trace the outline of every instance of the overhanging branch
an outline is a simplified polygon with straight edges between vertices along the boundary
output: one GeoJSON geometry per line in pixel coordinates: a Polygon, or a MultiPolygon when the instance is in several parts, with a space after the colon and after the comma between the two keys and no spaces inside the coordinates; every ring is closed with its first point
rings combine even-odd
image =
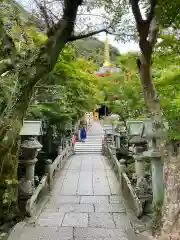
{"type": "Polygon", "coordinates": [[[81,39],[93,36],[94,35],[98,34],[102,32],[104,32],[108,33],[109,32],[105,29],[101,29],[101,30],[94,31],[86,34],[74,36],[71,36],[68,40],[67,38],[67,42],[75,41],[81,39]]]}
{"type": "MultiPolygon", "coordinates": [[[[122,36],[121,35],[120,33],[112,32],[111,32],[106,29],[103,29],[95,31],[82,35],[73,36],[68,39],[68,42],[74,41],[85,38],[95,35],[99,33],[104,32],[110,35],[118,36],[122,36]]],[[[132,35],[127,35],[130,36],[134,36],[132,35]]]]}

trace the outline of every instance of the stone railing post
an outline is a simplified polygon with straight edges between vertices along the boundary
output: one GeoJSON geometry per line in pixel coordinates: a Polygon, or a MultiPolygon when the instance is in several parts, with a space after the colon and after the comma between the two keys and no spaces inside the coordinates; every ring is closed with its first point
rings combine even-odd
{"type": "Polygon", "coordinates": [[[66,158],[68,158],[68,149],[69,145],[68,144],[68,140],[66,140],[65,143],[65,149],[66,153],[65,154],[66,158]]]}
{"type": "Polygon", "coordinates": [[[48,179],[49,189],[50,191],[52,187],[52,183],[53,175],[52,168],[51,167],[52,161],[53,160],[49,159],[47,161],[46,159],[45,165],[46,163],[45,167],[45,171],[48,176],[48,179]]]}
{"type": "Polygon", "coordinates": [[[38,160],[37,158],[36,158],[38,154],[38,149],[39,151],[42,147],[42,146],[35,138],[31,138],[29,139],[24,141],[21,146],[23,153],[24,159],[19,161],[20,163],[21,164],[25,166],[25,175],[19,182],[20,196],[24,197],[22,198],[27,198],[32,195],[35,187],[34,182],[35,165],[38,160]]]}
{"type": "Polygon", "coordinates": [[[110,148],[112,153],[112,155],[110,154],[109,158],[113,167],[114,167],[115,164],[114,164],[114,159],[113,159],[115,157],[116,158],[116,147],[114,145],[110,146],[110,148]],[[113,155],[113,156],[112,156],[113,155]]]}
{"type": "Polygon", "coordinates": [[[74,153],[73,148],[73,141],[71,136],[71,139],[69,141],[69,151],[70,155],[72,153],[74,153]]]}
{"type": "Polygon", "coordinates": [[[69,146],[72,147],[73,145],[73,141],[71,136],[71,139],[69,141],[69,146]]]}
{"type": "Polygon", "coordinates": [[[121,191],[123,188],[123,173],[125,172],[126,168],[126,160],[124,159],[120,159],[119,164],[120,162],[119,169],[120,173],[119,171],[119,178],[121,191]]]}
{"type": "Polygon", "coordinates": [[[107,154],[105,152],[105,137],[104,135],[101,139],[102,147],[102,155],[103,155],[107,154]]]}
{"type": "Polygon", "coordinates": [[[64,147],[60,146],[58,148],[58,154],[59,156],[62,152],[63,148],[64,147]]]}
{"type": "Polygon", "coordinates": [[[78,140],[81,140],[80,134],[81,136],[80,132],[81,134],[81,130],[78,130],[78,140]]]}

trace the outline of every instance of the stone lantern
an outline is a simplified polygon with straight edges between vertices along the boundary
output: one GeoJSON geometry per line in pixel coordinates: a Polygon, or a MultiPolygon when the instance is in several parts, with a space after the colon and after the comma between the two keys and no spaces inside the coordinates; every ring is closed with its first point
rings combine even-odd
{"type": "Polygon", "coordinates": [[[34,184],[34,179],[35,165],[38,160],[37,159],[38,152],[42,149],[42,145],[40,144],[36,138],[38,136],[41,134],[41,122],[39,121],[24,121],[24,124],[22,129],[21,130],[20,135],[25,137],[25,140],[22,142],[21,147],[23,155],[23,159],[19,160],[20,165],[24,166],[25,170],[25,175],[20,179],[19,184],[20,196],[24,198],[29,198],[33,193],[35,185],[34,184]]]}
{"type": "Polygon", "coordinates": [[[128,135],[130,138],[129,143],[130,145],[134,145],[133,153],[133,157],[135,160],[135,166],[137,181],[137,186],[138,184],[138,179],[140,178],[144,178],[145,174],[145,157],[143,156],[143,152],[146,150],[147,146],[147,141],[144,136],[143,138],[144,125],[143,121],[129,121],[127,122],[128,130],[128,135]]]}
{"type": "Polygon", "coordinates": [[[114,141],[114,137],[113,126],[111,125],[104,125],[104,128],[103,129],[105,133],[105,141],[107,145],[114,145],[115,144],[114,141]]]}
{"type": "Polygon", "coordinates": [[[153,203],[156,205],[163,202],[164,194],[164,190],[163,171],[163,163],[161,160],[161,155],[159,147],[160,147],[158,143],[159,143],[160,138],[164,136],[163,135],[167,134],[168,126],[168,125],[165,121],[163,128],[160,133],[154,130],[154,122],[150,119],[148,119],[144,121],[144,134],[148,140],[148,151],[143,152],[143,154],[147,159],[147,157],[151,159],[152,173],[152,185],[153,199],[153,203]]]}

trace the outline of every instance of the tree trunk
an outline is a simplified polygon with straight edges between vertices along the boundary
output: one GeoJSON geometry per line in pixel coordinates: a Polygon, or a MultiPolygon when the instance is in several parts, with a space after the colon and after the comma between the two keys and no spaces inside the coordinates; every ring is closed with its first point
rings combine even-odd
{"type": "Polygon", "coordinates": [[[160,228],[161,227],[161,223],[162,209],[164,197],[164,187],[163,166],[164,158],[162,149],[163,145],[163,137],[162,135],[163,125],[159,99],[158,99],[153,82],[152,78],[151,67],[151,57],[152,56],[148,55],[147,56],[142,54],[140,72],[140,77],[143,91],[144,95],[144,98],[151,116],[151,119],[153,123],[153,132],[159,135],[159,137],[154,137],[152,141],[153,145],[153,152],[161,154],[161,157],[151,157],[152,177],[153,204],[154,211],[154,216],[153,220],[154,222],[155,230],[160,228]]]}
{"type": "Polygon", "coordinates": [[[151,69],[151,63],[150,59],[149,61],[145,60],[148,59],[146,56],[142,55],[141,61],[140,74],[141,83],[144,95],[144,98],[149,110],[152,115],[159,115],[161,116],[160,104],[158,99],[157,96],[155,88],[153,83],[151,69]]]}
{"type": "Polygon", "coordinates": [[[19,153],[20,141],[19,135],[26,112],[31,98],[33,93],[33,89],[37,82],[53,69],[54,65],[55,65],[59,55],[72,33],[74,26],[74,24],[76,17],[78,6],[82,3],[78,0],[73,1],[67,0],[65,6],[63,18],[59,22],[56,27],[56,29],[51,35],[45,45],[44,45],[39,49],[39,53],[34,53],[35,56],[34,59],[29,62],[27,67],[27,61],[19,70],[19,77],[18,77],[20,89],[13,107],[12,107],[10,112],[6,112],[0,122],[0,192],[0,218],[5,219],[8,215],[16,212],[17,208],[17,173],[19,153]]]}
{"type": "Polygon", "coordinates": [[[180,223],[179,221],[180,217],[180,203],[179,205],[180,199],[180,173],[179,175],[180,169],[180,153],[179,148],[177,153],[173,155],[172,151],[171,150],[168,145],[165,160],[165,194],[163,208],[163,224],[161,234],[163,240],[167,240],[172,239],[179,240],[180,236],[180,229],[179,231],[180,223]]]}
{"type": "Polygon", "coordinates": [[[154,123],[154,131],[160,135],[159,142],[156,142],[156,149],[160,150],[161,156],[161,171],[156,175],[161,175],[161,180],[160,178],[157,180],[162,182],[162,186],[163,188],[165,183],[164,195],[162,200],[164,202],[160,202],[159,209],[155,209],[157,212],[154,219],[155,228],[155,232],[160,230],[160,227],[162,227],[161,231],[161,235],[160,239],[165,240],[173,239],[178,240],[180,235],[179,227],[180,209],[179,200],[180,202],[180,183],[180,177],[179,173],[180,169],[180,151],[174,156],[172,150],[169,146],[165,147],[165,140],[162,135],[163,122],[159,100],[158,100],[155,89],[152,79],[151,68],[151,62],[149,56],[142,55],[141,61],[140,74],[141,82],[145,100],[149,110],[151,114],[151,117],[154,123]],[[146,60],[149,59],[149,61],[146,60]]]}

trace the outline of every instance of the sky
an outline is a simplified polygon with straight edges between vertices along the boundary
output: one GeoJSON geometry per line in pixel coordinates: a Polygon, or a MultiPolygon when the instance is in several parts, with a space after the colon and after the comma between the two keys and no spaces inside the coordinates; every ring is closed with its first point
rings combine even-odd
{"type": "MultiPolygon", "coordinates": [[[[120,54],[124,54],[128,52],[135,52],[139,51],[139,45],[136,43],[132,41],[126,43],[118,42],[114,40],[114,36],[110,35],[109,36],[109,42],[111,45],[116,47],[120,52],[120,54]]],[[[97,38],[101,41],[105,41],[106,36],[105,33],[102,33],[98,35],[97,38]]]]}

